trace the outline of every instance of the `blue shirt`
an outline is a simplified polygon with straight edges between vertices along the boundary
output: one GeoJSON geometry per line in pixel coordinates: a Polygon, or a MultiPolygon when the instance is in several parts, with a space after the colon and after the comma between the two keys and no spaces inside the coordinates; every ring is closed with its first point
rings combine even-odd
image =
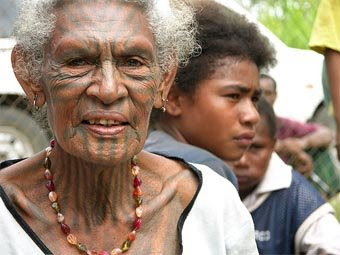
{"type": "Polygon", "coordinates": [[[203,164],[209,166],[213,170],[223,177],[227,179],[238,189],[237,179],[234,174],[223,161],[211,153],[201,148],[192,145],[179,142],[172,137],[168,134],[162,131],[152,131],[149,135],[145,143],[144,149],[149,152],[162,155],[169,157],[174,157],[182,159],[188,162],[203,164]]]}

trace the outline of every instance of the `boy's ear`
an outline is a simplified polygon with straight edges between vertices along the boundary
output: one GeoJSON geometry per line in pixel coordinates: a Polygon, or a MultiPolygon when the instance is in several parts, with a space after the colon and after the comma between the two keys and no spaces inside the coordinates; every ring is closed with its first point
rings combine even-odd
{"type": "Polygon", "coordinates": [[[177,70],[177,65],[172,65],[172,67],[164,74],[163,75],[163,80],[157,90],[156,96],[154,104],[154,108],[160,108],[165,105],[163,104],[165,103],[164,100],[167,100],[168,95],[171,87],[174,82],[176,76],[177,70]]]}
{"type": "Polygon", "coordinates": [[[20,48],[20,46],[16,45],[13,49],[11,55],[12,68],[13,68],[16,78],[20,84],[24,91],[29,101],[33,104],[33,103],[35,99],[35,102],[36,106],[40,107],[44,105],[46,98],[45,100],[45,95],[43,90],[41,86],[32,80],[27,73],[27,69],[25,67],[24,59],[26,59],[23,52],[20,48]]]}

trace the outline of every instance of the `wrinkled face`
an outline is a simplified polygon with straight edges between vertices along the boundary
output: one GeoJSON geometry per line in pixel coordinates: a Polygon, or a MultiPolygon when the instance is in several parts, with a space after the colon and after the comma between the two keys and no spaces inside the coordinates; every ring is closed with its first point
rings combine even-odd
{"type": "Polygon", "coordinates": [[[272,154],[274,150],[275,141],[271,137],[265,120],[262,117],[259,123],[256,128],[256,134],[254,138],[253,142],[249,148],[244,154],[240,160],[232,162],[228,162],[232,168],[238,180],[239,188],[239,192],[242,198],[243,198],[254,190],[261,181],[266,171],[272,154]]]}
{"type": "Polygon", "coordinates": [[[57,141],[65,151],[83,159],[103,164],[131,157],[142,149],[146,135],[150,113],[161,79],[161,75],[156,59],[156,52],[154,39],[147,22],[141,10],[134,5],[125,3],[86,1],[73,1],[57,10],[57,21],[50,43],[45,49],[42,83],[48,106],[49,122],[57,141]]]}
{"type": "Polygon", "coordinates": [[[272,80],[268,78],[260,78],[260,87],[262,90],[262,94],[267,101],[273,106],[276,99],[276,93],[274,85],[272,80]]]}
{"type": "Polygon", "coordinates": [[[205,149],[225,160],[235,160],[241,157],[250,144],[255,134],[255,124],[258,122],[259,116],[255,106],[259,96],[258,82],[259,78],[258,70],[255,64],[247,60],[241,61],[231,61],[228,57],[223,59],[213,75],[208,79],[200,81],[198,88],[193,96],[185,96],[181,103],[182,111],[178,128],[188,143],[205,149]]]}

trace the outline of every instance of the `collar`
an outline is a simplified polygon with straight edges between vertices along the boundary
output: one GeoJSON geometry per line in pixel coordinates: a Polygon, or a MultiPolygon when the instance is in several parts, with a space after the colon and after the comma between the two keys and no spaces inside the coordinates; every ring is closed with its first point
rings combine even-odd
{"type": "Polygon", "coordinates": [[[273,153],[271,158],[269,164],[268,168],[261,182],[255,190],[246,197],[244,198],[243,202],[249,211],[252,212],[261,205],[272,192],[278,190],[287,188],[290,186],[292,179],[292,169],[290,165],[285,164],[277,154],[273,153]]]}

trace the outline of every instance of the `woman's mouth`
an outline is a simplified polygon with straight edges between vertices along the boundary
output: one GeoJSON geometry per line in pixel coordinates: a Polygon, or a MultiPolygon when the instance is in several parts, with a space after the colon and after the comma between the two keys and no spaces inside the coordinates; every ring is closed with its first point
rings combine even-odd
{"type": "Polygon", "coordinates": [[[86,120],[82,121],[82,123],[88,130],[96,135],[105,136],[114,136],[120,133],[127,128],[128,124],[128,122],[120,122],[115,120],[99,119],[93,120],[95,119],[90,119],[92,120],[86,120]]]}
{"type": "Polygon", "coordinates": [[[122,122],[115,120],[100,119],[94,120],[96,119],[92,119],[90,120],[84,120],[83,123],[90,125],[98,125],[107,127],[118,126],[125,125],[128,123],[126,122],[122,122]]]}

